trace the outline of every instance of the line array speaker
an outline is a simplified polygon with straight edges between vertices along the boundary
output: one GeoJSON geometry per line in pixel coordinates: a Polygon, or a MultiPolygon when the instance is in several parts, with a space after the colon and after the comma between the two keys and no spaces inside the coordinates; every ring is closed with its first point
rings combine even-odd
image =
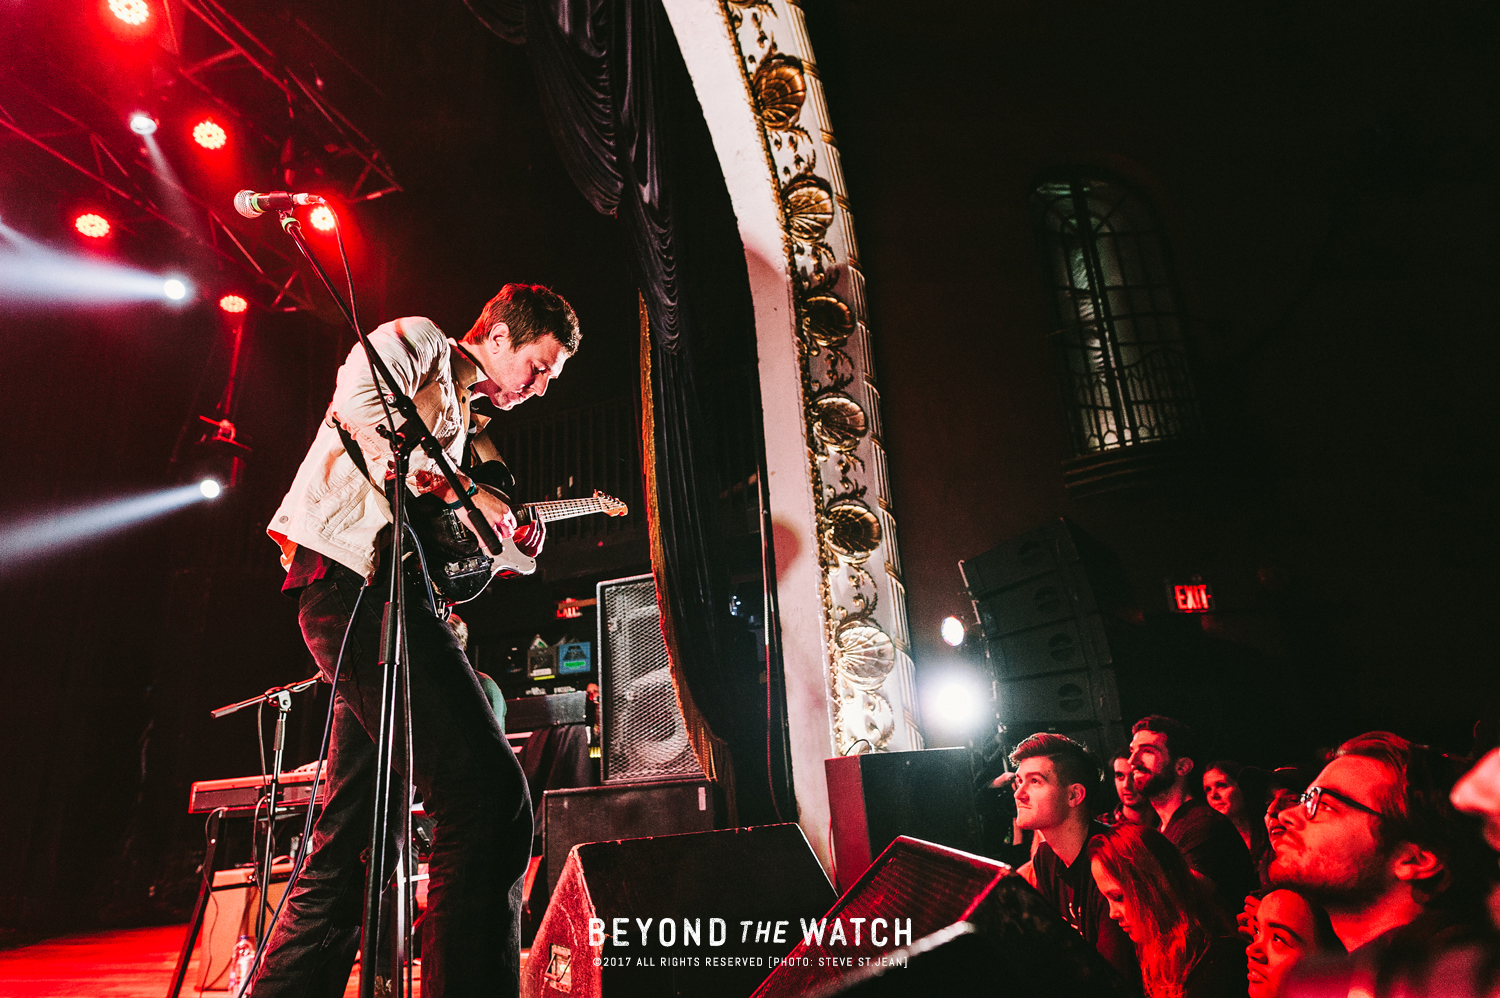
{"type": "Polygon", "coordinates": [[[1103,759],[1123,738],[1113,656],[1101,607],[1100,587],[1109,588],[1111,556],[1103,547],[1063,520],[1031,531],[978,556],[960,562],[960,568],[980,622],[987,656],[998,685],[998,715],[1008,731],[1011,745],[1035,731],[1050,730],[1071,734],[1103,759]]]}

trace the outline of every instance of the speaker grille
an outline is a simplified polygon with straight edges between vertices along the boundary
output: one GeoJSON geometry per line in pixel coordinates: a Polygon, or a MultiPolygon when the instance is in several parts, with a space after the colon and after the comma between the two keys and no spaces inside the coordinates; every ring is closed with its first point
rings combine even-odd
{"type": "Polygon", "coordinates": [[[670,672],[668,655],[661,633],[654,578],[648,575],[598,584],[598,598],[601,659],[603,774],[605,783],[621,783],[703,776],[688,740],[670,672]]]}

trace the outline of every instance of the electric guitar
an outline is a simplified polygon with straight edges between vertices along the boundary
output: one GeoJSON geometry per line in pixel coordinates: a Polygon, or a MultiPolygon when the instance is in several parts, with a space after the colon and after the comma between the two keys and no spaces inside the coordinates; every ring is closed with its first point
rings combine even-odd
{"type": "MultiPolygon", "coordinates": [[[[409,499],[410,522],[421,543],[432,583],[441,598],[453,605],[477,598],[493,578],[531,575],[536,569],[536,559],[522,551],[510,537],[501,539],[501,551],[492,556],[485,552],[474,533],[436,496],[428,494],[409,499]]],[[[514,488],[514,479],[502,461],[489,461],[468,472],[472,480],[510,505],[520,527],[533,522],[550,522],[598,513],[610,516],[624,516],[628,511],[626,504],[597,490],[588,498],[545,501],[516,505],[507,496],[514,488]]]]}

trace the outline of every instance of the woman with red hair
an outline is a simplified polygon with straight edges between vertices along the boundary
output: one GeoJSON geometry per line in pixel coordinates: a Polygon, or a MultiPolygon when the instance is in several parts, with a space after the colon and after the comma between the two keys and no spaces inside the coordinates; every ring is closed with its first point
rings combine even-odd
{"type": "Polygon", "coordinates": [[[1108,903],[1110,915],[1137,947],[1146,998],[1244,998],[1247,991],[1245,948],[1212,897],[1212,888],[1193,874],[1174,845],[1158,831],[1136,825],[1120,825],[1090,840],[1091,873],[1108,903]]]}

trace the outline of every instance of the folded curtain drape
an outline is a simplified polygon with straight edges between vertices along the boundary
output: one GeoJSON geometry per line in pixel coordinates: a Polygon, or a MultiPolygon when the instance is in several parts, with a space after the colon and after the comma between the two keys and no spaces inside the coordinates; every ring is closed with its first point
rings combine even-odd
{"type": "Polygon", "coordinates": [[[724,740],[734,745],[737,764],[756,771],[756,797],[767,773],[765,664],[731,605],[733,581],[761,568],[758,551],[748,560],[724,515],[725,497],[734,489],[758,488],[762,454],[754,321],[743,250],[724,180],[688,74],[660,0],[466,0],[478,18],[502,38],[526,45],[545,113],[565,169],[594,208],[619,219],[642,302],[644,430],[653,565],[676,689],[699,762],[733,794],[733,774],[724,740]]]}

